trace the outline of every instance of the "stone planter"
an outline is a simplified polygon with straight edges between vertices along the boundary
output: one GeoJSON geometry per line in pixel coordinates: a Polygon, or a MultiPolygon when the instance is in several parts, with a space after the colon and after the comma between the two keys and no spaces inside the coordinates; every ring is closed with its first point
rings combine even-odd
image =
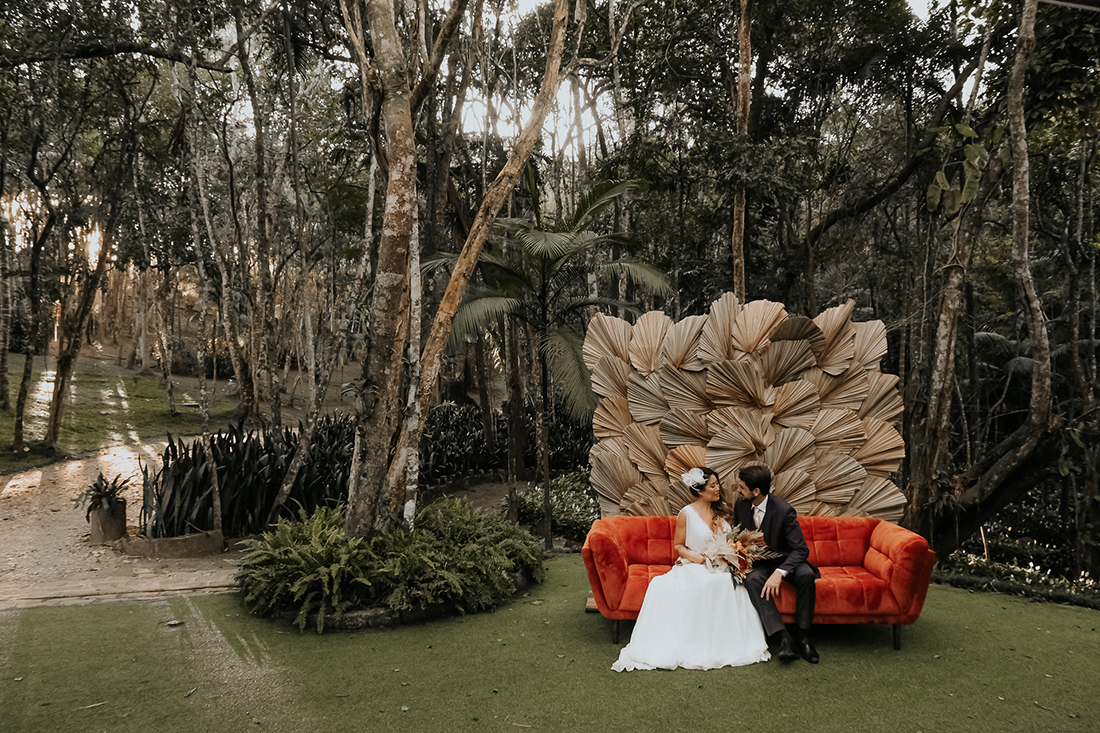
{"type": "Polygon", "coordinates": [[[90,526],[90,543],[95,544],[101,544],[121,538],[126,534],[126,503],[124,499],[117,499],[110,503],[108,509],[100,506],[91,509],[88,514],[88,518],[90,526]]]}

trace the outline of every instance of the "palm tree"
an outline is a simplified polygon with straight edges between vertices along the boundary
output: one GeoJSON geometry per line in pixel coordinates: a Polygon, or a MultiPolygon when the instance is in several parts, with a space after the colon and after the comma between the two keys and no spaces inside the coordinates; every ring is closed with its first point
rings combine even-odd
{"type": "MultiPolygon", "coordinates": [[[[549,439],[546,411],[551,395],[555,390],[572,417],[589,418],[596,406],[582,352],[585,322],[599,307],[614,307],[637,313],[637,308],[630,304],[589,292],[589,276],[626,276],[642,290],[664,293],[670,292],[666,276],[651,266],[626,257],[611,259],[608,252],[627,241],[620,233],[599,234],[596,230],[601,215],[621,196],[641,189],[636,182],[607,182],[596,185],[570,215],[553,224],[544,221],[532,172],[529,166],[527,180],[534,204],[532,216],[497,220],[489,242],[479,261],[480,283],[470,288],[456,316],[451,337],[457,340],[485,331],[502,319],[508,319],[525,333],[530,348],[533,373],[538,474],[543,485],[545,538],[547,549],[552,547],[549,483],[549,439]]],[[[427,266],[438,266],[454,260],[454,255],[439,255],[427,266]]],[[[510,432],[521,429],[520,425],[509,425],[510,432]]]]}

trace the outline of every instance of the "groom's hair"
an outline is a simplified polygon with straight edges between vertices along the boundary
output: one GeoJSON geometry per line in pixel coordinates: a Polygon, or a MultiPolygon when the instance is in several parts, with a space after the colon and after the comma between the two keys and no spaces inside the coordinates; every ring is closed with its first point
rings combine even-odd
{"type": "Polygon", "coordinates": [[[750,490],[758,489],[762,495],[768,495],[770,490],[771,480],[771,473],[769,468],[761,464],[748,466],[742,469],[739,474],[740,478],[750,490]]]}

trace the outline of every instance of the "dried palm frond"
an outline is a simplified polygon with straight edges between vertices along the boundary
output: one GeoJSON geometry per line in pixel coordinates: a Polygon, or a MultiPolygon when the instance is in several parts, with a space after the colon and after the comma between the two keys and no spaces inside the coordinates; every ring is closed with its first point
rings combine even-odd
{"type": "Polygon", "coordinates": [[[644,478],[624,454],[608,452],[590,453],[591,469],[590,481],[600,500],[601,507],[606,517],[608,505],[613,507],[613,515],[618,513],[621,500],[627,489],[641,482],[644,478]]]}
{"type": "Polygon", "coordinates": [[[705,366],[698,353],[698,348],[702,330],[707,320],[706,316],[696,315],[687,317],[671,326],[665,336],[662,355],[665,363],[674,367],[691,371],[701,371],[705,366]]]}
{"type": "Polygon", "coordinates": [[[706,376],[704,372],[685,371],[667,364],[659,370],[663,395],[670,407],[703,412],[711,410],[713,406],[708,398],[706,376]]]}
{"type": "Polygon", "coordinates": [[[706,466],[706,446],[688,445],[681,445],[671,449],[666,457],[665,468],[666,475],[675,483],[685,473],[693,468],[706,466]]]}
{"type": "Polygon", "coordinates": [[[812,383],[817,389],[822,409],[850,409],[858,411],[869,393],[868,373],[860,367],[856,366],[851,369],[840,372],[838,376],[833,376],[817,368],[807,370],[803,379],[812,383]]]}
{"type": "Polygon", "coordinates": [[[772,481],[771,492],[791,504],[798,514],[803,514],[808,511],[813,501],[817,489],[813,479],[808,473],[798,470],[789,470],[775,474],[772,481]]]}
{"type": "Polygon", "coordinates": [[[665,476],[665,461],[668,451],[661,439],[660,432],[656,426],[633,423],[624,430],[624,438],[627,445],[629,458],[643,474],[665,476]]]}
{"type": "Polygon", "coordinates": [[[788,316],[788,318],[779,324],[769,338],[772,342],[798,340],[804,340],[808,342],[815,356],[821,352],[825,345],[825,336],[821,329],[810,319],[804,316],[788,316]]]}
{"type": "Polygon", "coordinates": [[[633,423],[628,402],[625,398],[618,396],[602,397],[593,416],[593,431],[596,438],[600,439],[621,436],[628,425],[633,423]]]}
{"type": "Polygon", "coordinates": [[[704,413],[680,409],[672,408],[660,422],[661,436],[666,445],[673,446],[687,445],[704,446],[708,443],[713,433],[708,426],[704,413]]]}
{"type": "Polygon", "coordinates": [[[860,418],[876,418],[888,422],[892,421],[903,412],[904,406],[897,387],[900,378],[895,375],[882,373],[877,371],[867,371],[869,385],[868,394],[858,411],[860,418]]]}
{"type": "Polygon", "coordinates": [[[592,371],[591,381],[592,389],[596,394],[604,397],[619,396],[626,398],[627,394],[626,389],[627,381],[632,370],[631,365],[615,356],[600,357],[592,371]]]}
{"type": "Polygon", "coordinates": [[[766,300],[756,300],[748,303],[742,308],[733,325],[731,336],[732,345],[735,349],[750,354],[756,354],[768,341],[768,337],[782,321],[786,319],[786,313],[783,304],[766,300]]]}
{"type": "Polygon", "coordinates": [[[668,489],[665,494],[665,498],[668,504],[670,510],[669,514],[678,514],[681,509],[695,499],[686,485],[681,480],[677,479],[671,482],[668,489]]]}
{"type": "Polygon", "coordinates": [[[740,432],[750,437],[759,447],[757,452],[761,452],[774,441],[775,432],[768,414],[747,408],[737,407],[726,407],[710,412],[707,417],[707,424],[712,436],[727,428],[740,432]]]}
{"type": "Polygon", "coordinates": [[[647,376],[658,370],[661,364],[663,345],[665,334],[671,325],[671,319],[660,311],[649,311],[640,317],[633,327],[629,348],[630,362],[638,372],[647,376]]]}
{"type": "Polygon", "coordinates": [[[734,354],[731,338],[735,321],[741,309],[736,296],[732,293],[725,293],[720,299],[712,303],[707,319],[701,331],[698,348],[699,358],[706,364],[732,359],[734,354]]]}
{"type": "Polygon", "coordinates": [[[613,356],[629,363],[630,359],[629,347],[631,339],[631,325],[624,320],[602,314],[596,314],[589,323],[588,330],[582,350],[583,359],[589,370],[593,370],[601,357],[613,356]]]}
{"type": "Polygon", "coordinates": [[[888,347],[885,324],[880,320],[875,321],[854,323],[853,327],[855,331],[853,365],[858,364],[865,369],[878,371],[880,358],[887,353],[888,347]]]}
{"type": "Polygon", "coordinates": [[[863,422],[867,439],[863,446],[852,453],[852,457],[863,465],[869,475],[883,478],[887,478],[898,469],[905,454],[904,440],[895,428],[887,422],[873,418],[866,418],[863,422]]]}
{"type": "Polygon", "coordinates": [[[667,412],[669,408],[661,390],[660,375],[652,375],[646,378],[634,371],[629,377],[627,387],[627,396],[631,414],[635,421],[647,424],[658,424],[667,412]]]}
{"type": "Polygon", "coordinates": [[[601,455],[607,453],[614,453],[628,458],[627,445],[625,439],[620,436],[601,439],[595,442],[589,453],[589,460],[592,461],[594,456],[601,455]]]}
{"type": "Polygon", "coordinates": [[[763,409],[774,402],[774,388],[764,382],[763,374],[758,362],[754,360],[744,361],[733,361],[727,360],[711,364],[707,371],[707,394],[716,406],[737,406],[763,409]]]}
{"type": "Polygon", "coordinates": [[[897,522],[902,518],[907,502],[906,497],[894,483],[885,478],[876,476],[869,476],[845,508],[844,516],[874,516],[888,521],[897,522]]]}
{"type": "Polygon", "coordinates": [[[789,428],[778,431],[775,439],[765,452],[763,462],[771,468],[773,475],[784,471],[799,470],[812,474],[815,460],[814,437],[809,431],[798,428],[789,428]]]}
{"type": "Polygon", "coordinates": [[[835,376],[848,368],[855,353],[855,331],[849,318],[855,305],[854,300],[848,300],[845,304],[828,309],[814,318],[814,323],[820,327],[825,337],[825,345],[817,355],[817,364],[823,371],[835,376]]]}
{"type": "Polygon", "coordinates": [[[773,386],[779,386],[799,378],[805,370],[815,366],[816,362],[808,340],[787,340],[785,341],[774,341],[765,346],[761,356],[761,366],[765,381],[773,386]]]}
{"type": "Polygon", "coordinates": [[[808,429],[813,425],[821,406],[816,387],[812,383],[805,380],[799,380],[782,385],[776,389],[773,404],[765,409],[765,414],[770,414],[772,423],[778,426],[808,429]]]}
{"type": "Polygon", "coordinates": [[[652,484],[646,480],[629,488],[624,494],[620,502],[619,508],[623,513],[634,516],[666,516],[670,514],[670,508],[664,496],[660,495],[652,484]]]}
{"type": "Polygon", "coordinates": [[[846,504],[862,485],[867,476],[865,469],[850,456],[837,452],[825,452],[819,460],[814,470],[814,480],[817,490],[815,500],[833,504],[846,504]]]}
{"type": "Polygon", "coordinates": [[[807,514],[815,516],[841,516],[841,508],[836,505],[816,501],[811,504],[807,514]]]}
{"type": "Polygon", "coordinates": [[[748,464],[764,462],[764,453],[752,450],[753,446],[752,442],[741,435],[735,434],[731,428],[726,428],[713,437],[707,448],[705,465],[718,473],[723,486],[730,481],[729,477],[734,476],[739,469],[748,464]]]}
{"type": "Polygon", "coordinates": [[[862,422],[853,410],[822,409],[810,430],[815,436],[816,450],[819,456],[826,451],[836,451],[847,455],[861,447],[866,442],[866,436],[862,422]]]}

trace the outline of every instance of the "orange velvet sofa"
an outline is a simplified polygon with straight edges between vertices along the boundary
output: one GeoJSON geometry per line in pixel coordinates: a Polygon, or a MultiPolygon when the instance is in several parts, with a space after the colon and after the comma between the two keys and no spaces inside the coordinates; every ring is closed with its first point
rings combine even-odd
{"type": "MultiPolygon", "coordinates": [[[[893,523],[869,517],[841,517],[803,516],[798,519],[809,548],[809,559],[822,573],[816,584],[815,624],[893,624],[894,649],[900,649],[900,625],[915,623],[922,609],[936,556],[923,537],[893,523]]],[[[617,643],[619,620],[637,618],[650,579],[670,570],[676,557],[672,544],[676,517],[620,517],[603,518],[594,522],[581,549],[597,610],[612,622],[612,640],[617,643]]],[[[793,623],[795,589],[783,582],[776,603],[786,622],[793,623]]]]}

